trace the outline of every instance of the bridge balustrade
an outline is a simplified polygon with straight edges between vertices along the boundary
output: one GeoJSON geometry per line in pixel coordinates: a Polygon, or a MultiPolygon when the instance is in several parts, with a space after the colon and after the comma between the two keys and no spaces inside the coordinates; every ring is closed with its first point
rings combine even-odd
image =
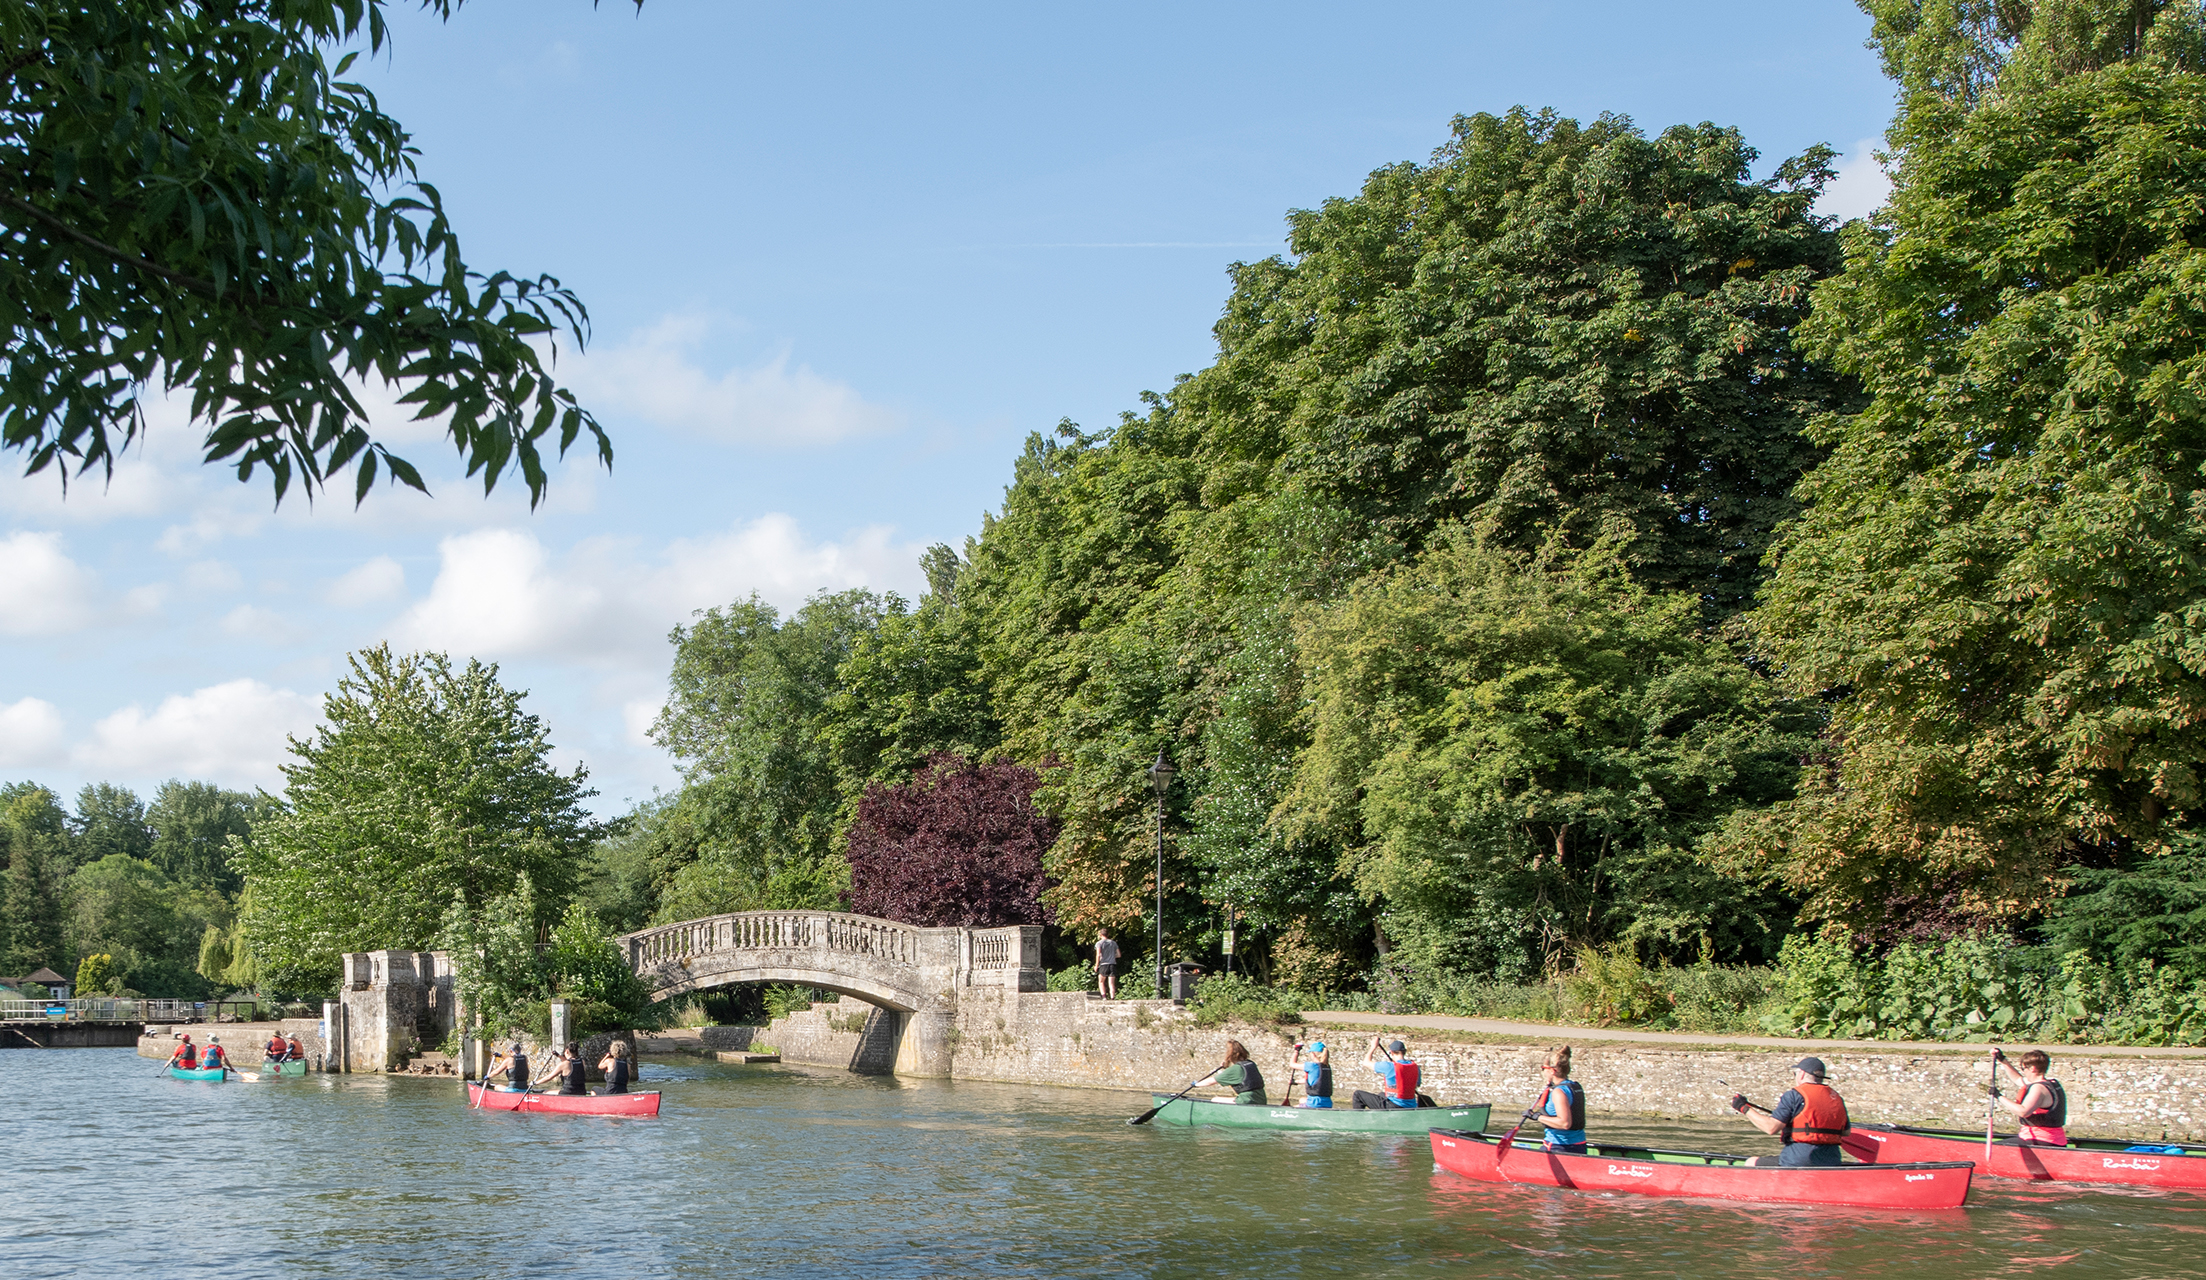
{"type": "Polygon", "coordinates": [[[642,931],[629,937],[632,963],[639,965],[687,958],[724,950],[817,949],[914,965],[919,961],[920,932],[916,927],[840,913],[812,912],[746,912],[708,918],[642,931]]]}

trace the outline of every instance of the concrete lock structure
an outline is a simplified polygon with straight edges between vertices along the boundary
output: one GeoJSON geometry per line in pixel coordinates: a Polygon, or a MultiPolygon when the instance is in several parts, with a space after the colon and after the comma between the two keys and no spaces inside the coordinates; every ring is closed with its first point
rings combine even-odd
{"type": "Polygon", "coordinates": [[[863,1034],[872,1042],[867,1057],[885,1061],[900,1076],[951,1076],[961,996],[977,991],[995,994],[1044,991],[1048,979],[1041,960],[1041,927],[1030,925],[977,929],[957,927],[924,928],[866,916],[820,911],[770,911],[735,913],[645,930],[618,938],[635,973],[655,983],[654,999],[664,1000],[718,987],[747,983],[784,983],[829,990],[875,1007],[863,1034]]]}

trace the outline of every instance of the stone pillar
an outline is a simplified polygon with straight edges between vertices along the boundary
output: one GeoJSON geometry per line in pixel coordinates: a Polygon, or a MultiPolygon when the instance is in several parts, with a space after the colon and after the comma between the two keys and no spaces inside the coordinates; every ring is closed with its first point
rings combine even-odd
{"type": "Polygon", "coordinates": [[[550,1052],[556,1054],[563,1051],[570,1039],[571,1020],[570,1015],[571,1007],[569,1001],[556,999],[549,1002],[550,1022],[550,1052]]]}
{"type": "Polygon", "coordinates": [[[949,1033],[955,1022],[955,1013],[936,1010],[926,1010],[913,1013],[895,1015],[900,1025],[894,1074],[902,1076],[946,1077],[951,1076],[954,1050],[949,1033]]]}

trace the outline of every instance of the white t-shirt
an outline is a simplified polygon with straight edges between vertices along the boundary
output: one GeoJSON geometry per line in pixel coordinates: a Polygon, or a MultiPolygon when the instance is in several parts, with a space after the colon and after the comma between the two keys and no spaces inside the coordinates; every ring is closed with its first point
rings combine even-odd
{"type": "Polygon", "coordinates": [[[1115,964],[1119,957],[1119,949],[1115,941],[1103,937],[1096,942],[1096,960],[1098,964],[1115,964]]]}

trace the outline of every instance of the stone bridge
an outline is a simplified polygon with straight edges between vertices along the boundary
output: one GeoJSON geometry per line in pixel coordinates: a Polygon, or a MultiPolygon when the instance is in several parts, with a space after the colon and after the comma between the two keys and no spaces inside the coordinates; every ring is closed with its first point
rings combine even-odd
{"type": "Polygon", "coordinates": [[[867,1001],[884,1012],[877,1022],[898,1074],[948,1076],[959,993],[973,987],[1008,993],[1045,990],[1040,926],[924,928],[874,917],[823,911],[764,911],[727,914],[644,930],[617,938],[635,972],[654,984],[654,999],[663,1000],[718,987],[749,983],[787,983],[825,989],[867,1001]]]}

